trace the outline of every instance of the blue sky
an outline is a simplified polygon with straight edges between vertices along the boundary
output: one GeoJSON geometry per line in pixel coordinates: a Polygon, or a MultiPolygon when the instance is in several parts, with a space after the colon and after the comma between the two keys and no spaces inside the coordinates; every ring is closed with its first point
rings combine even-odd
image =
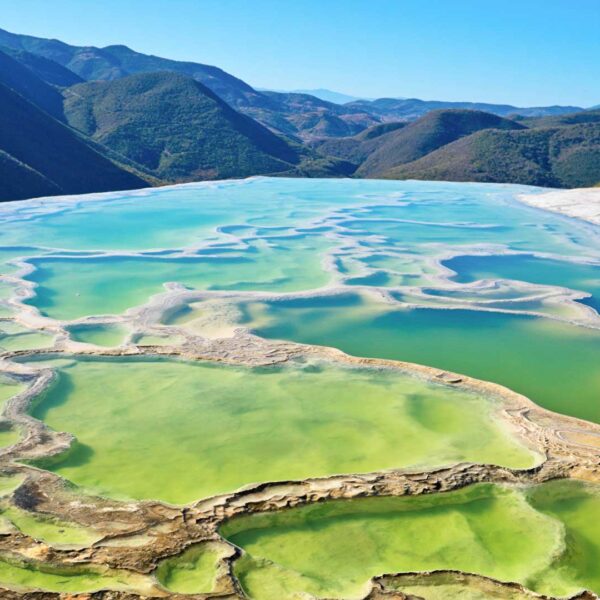
{"type": "Polygon", "coordinates": [[[0,27],[20,33],[61,39],[69,43],[101,46],[120,42],[142,52],[216,65],[256,86],[278,89],[314,88],[323,87],[350,94],[371,97],[416,97],[427,99],[488,101],[522,105],[572,104],[586,107],[600,103],[600,0],[147,0],[0,0],[0,27]]]}

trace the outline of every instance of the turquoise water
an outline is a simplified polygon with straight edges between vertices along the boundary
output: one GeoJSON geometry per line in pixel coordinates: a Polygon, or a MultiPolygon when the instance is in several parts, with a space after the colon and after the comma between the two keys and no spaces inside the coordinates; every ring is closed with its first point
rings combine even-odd
{"type": "MultiPolygon", "coordinates": [[[[212,184],[200,184],[145,190],[141,193],[123,192],[106,195],[108,199],[87,201],[85,196],[62,202],[58,199],[33,204],[13,203],[9,210],[10,228],[0,227],[0,242],[2,246],[32,244],[36,246],[74,250],[144,250],[193,246],[217,237],[216,228],[248,225],[252,227],[271,226],[295,226],[327,213],[331,206],[344,205],[363,202],[361,195],[373,189],[372,184],[356,182],[349,195],[347,187],[342,180],[334,181],[306,180],[299,186],[292,180],[255,179],[244,182],[220,182],[212,184]]],[[[390,193],[396,189],[396,185],[383,183],[377,189],[390,193]]]]}
{"type": "Polygon", "coordinates": [[[507,385],[548,408],[599,421],[598,336],[595,330],[558,323],[549,319],[489,312],[433,310],[445,304],[485,301],[491,311],[507,308],[503,301],[511,299],[510,309],[570,319],[577,317],[577,305],[561,306],[527,298],[531,293],[513,281],[562,286],[592,295],[580,302],[597,308],[600,291],[600,237],[597,227],[525,206],[514,199],[519,193],[539,191],[522,186],[423,182],[257,179],[240,182],[222,182],[116,194],[88,199],[23,202],[0,207],[0,231],[0,259],[25,257],[34,268],[25,278],[35,285],[35,295],[26,302],[46,316],[68,321],[96,315],[120,315],[147,302],[154,294],[169,294],[167,282],[217,296],[226,293],[247,307],[248,297],[260,292],[278,298],[257,309],[262,320],[249,317],[245,322],[262,335],[335,346],[354,354],[402,359],[450,369],[507,385]],[[351,309],[318,297],[326,286],[363,290],[351,309]],[[364,299],[364,290],[390,290],[386,304],[364,299]],[[468,284],[481,279],[502,279],[502,286],[482,291],[468,284]],[[306,306],[285,296],[296,292],[307,294],[306,306]],[[457,272],[448,287],[446,266],[457,272]],[[405,310],[407,301],[423,310],[405,310]]]}
{"type": "Polygon", "coordinates": [[[536,284],[559,286],[588,293],[592,296],[580,301],[600,312],[600,266],[539,258],[531,255],[496,255],[494,256],[461,256],[445,261],[444,265],[458,273],[453,279],[460,283],[468,283],[483,279],[493,279],[497,278],[518,280],[536,284]]]}
{"type": "Polygon", "coordinates": [[[31,260],[37,269],[26,278],[37,284],[36,296],[28,302],[37,307],[43,315],[69,320],[96,314],[120,314],[129,308],[146,303],[151,296],[165,291],[163,285],[173,281],[189,288],[204,290],[253,290],[282,292],[318,288],[326,284],[330,278],[321,266],[321,253],[327,249],[327,241],[304,236],[297,239],[287,239],[266,247],[255,241],[236,256],[226,254],[215,257],[199,257],[163,258],[143,256],[119,256],[76,258],[45,258],[31,260]]]}

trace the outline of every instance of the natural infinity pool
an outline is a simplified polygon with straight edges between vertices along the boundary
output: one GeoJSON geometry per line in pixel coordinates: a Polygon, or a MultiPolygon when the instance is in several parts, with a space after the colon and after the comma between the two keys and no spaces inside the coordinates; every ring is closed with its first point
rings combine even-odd
{"type": "MultiPolygon", "coordinates": [[[[52,367],[57,375],[51,387],[36,399],[30,412],[53,429],[75,435],[70,451],[37,463],[71,481],[79,490],[126,500],[153,499],[180,505],[257,483],[405,468],[421,471],[464,461],[527,469],[542,460],[510,430],[496,401],[440,383],[434,384],[396,370],[305,359],[263,368],[133,355],[142,346],[162,345],[164,352],[243,359],[252,365],[258,341],[239,328],[244,326],[261,336],[335,347],[354,355],[398,359],[462,373],[508,386],[548,409],[600,423],[600,237],[598,227],[523,205],[516,197],[543,191],[523,186],[404,181],[275,179],[255,178],[241,182],[216,182],[121,193],[7,203],[0,206],[0,356],[8,375],[0,380],[0,404],[25,388],[34,372],[11,373],[16,354],[31,367],[52,367]],[[36,360],[22,355],[47,348],[36,360]],[[105,356],[73,356],[92,351],[105,356]]],[[[545,594],[566,595],[586,587],[599,592],[598,490],[590,485],[556,481],[528,489],[485,485],[419,498],[378,498],[320,503],[279,513],[240,517],[223,526],[223,534],[246,551],[234,567],[244,588],[255,600],[296,600],[308,594],[338,598],[360,598],[373,575],[402,570],[461,569],[521,583],[545,594]]],[[[173,592],[209,592],[223,568],[224,545],[190,547],[184,554],[163,559],[153,577],[125,572],[63,569],[35,560],[0,555],[0,587],[84,592],[102,587],[148,591],[159,581],[173,592]]],[[[15,508],[7,496],[0,507],[6,522],[43,542],[65,548],[91,544],[97,533],[15,508]]],[[[24,432],[3,420],[0,446],[12,445],[24,432]]],[[[460,584],[446,583],[435,594],[460,594],[460,584]]],[[[261,356],[281,357],[262,340],[261,356]]]]}
{"type": "Polygon", "coordinates": [[[330,598],[360,598],[367,594],[369,578],[386,573],[454,569],[488,576],[504,581],[517,581],[538,592],[557,596],[570,595],[583,589],[600,590],[600,574],[597,568],[600,557],[600,528],[597,517],[600,510],[600,488],[575,481],[557,481],[530,488],[514,488],[482,484],[447,493],[416,497],[381,497],[331,501],[270,513],[236,517],[221,527],[221,534],[246,552],[236,563],[236,573],[245,591],[254,600],[300,599],[306,594],[330,598]]]}
{"type": "Polygon", "coordinates": [[[185,503],[218,493],[233,491],[247,484],[413,466],[443,465],[463,461],[499,464],[519,468],[532,466],[537,459],[491,417],[493,405],[481,397],[437,384],[431,384],[391,370],[346,368],[324,363],[255,369],[171,360],[124,358],[60,361],[58,381],[39,402],[33,414],[56,430],[72,432],[78,439],[70,452],[46,466],[88,490],[122,498],[156,498],[172,503],[185,503]]]}

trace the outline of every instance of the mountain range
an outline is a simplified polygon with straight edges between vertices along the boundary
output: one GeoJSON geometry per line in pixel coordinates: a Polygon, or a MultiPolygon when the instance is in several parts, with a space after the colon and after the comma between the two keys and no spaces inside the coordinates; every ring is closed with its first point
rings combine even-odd
{"type": "Polygon", "coordinates": [[[142,54],[119,44],[102,48],[73,46],[59,41],[0,31],[0,201],[44,195],[124,189],[184,181],[238,177],[261,174],[294,176],[412,178],[512,182],[561,187],[599,184],[600,180],[600,111],[558,106],[518,108],[510,105],[429,101],[414,99],[349,99],[326,90],[283,92],[259,90],[217,67],[142,54]]]}

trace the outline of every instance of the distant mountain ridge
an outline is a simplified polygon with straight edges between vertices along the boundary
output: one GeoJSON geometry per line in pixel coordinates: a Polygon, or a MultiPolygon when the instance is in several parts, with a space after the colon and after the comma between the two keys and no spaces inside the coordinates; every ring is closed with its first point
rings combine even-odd
{"type": "MultiPolygon", "coordinates": [[[[0,29],[0,45],[15,50],[24,51],[51,60],[68,69],[84,80],[115,80],[132,74],[162,71],[173,71],[196,79],[237,110],[243,112],[273,130],[303,141],[310,141],[323,137],[343,137],[355,134],[380,122],[414,120],[434,109],[451,108],[465,108],[485,111],[502,116],[517,114],[525,116],[540,116],[580,111],[580,107],[536,107],[520,108],[508,105],[462,102],[449,102],[399,98],[392,99],[362,100],[341,104],[311,94],[292,92],[283,93],[258,91],[240,79],[217,67],[195,62],[173,60],[137,52],[123,45],[114,45],[101,48],[92,46],[78,47],[59,41],[12,33],[0,29]]],[[[323,96],[332,93],[323,89],[314,91],[323,96]]]]}
{"type": "Polygon", "coordinates": [[[346,104],[352,102],[364,100],[371,100],[373,99],[359,97],[346,94],[324,88],[318,88],[314,89],[297,89],[289,91],[289,93],[293,93],[308,94],[323,100],[337,104],[346,104]]]}
{"type": "Polygon", "coordinates": [[[240,177],[259,174],[307,177],[368,177],[496,181],[564,187],[600,184],[600,110],[566,112],[570,107],[517,108],[512,106],[399,99],[357,100],[342,105],[304,93],[259,91],[217,67],[145,55],[119,45],[103,48],[71,46],[60,41],[18,35],[0,30],[0,201],[42,195],[104,191],[195,180],[240,177]]]}
{"type": "Polygon", "coordinates": [[[458,181],[473,181],[515,183],[552,187],[588,187],[600,184],[600,117],[598,122],[555,127],[502,131],[495,129],[483,130],[444,146],[417,160],[403,164],[379,173],[379,177],[397,179],[434,179],[458,181]]]}
{"type": "Polygon", "coordinates": [[[389,120],[414,120],[433,110],[444,109],[459,109],[478,110],[502,116],[519,115],[533,117],[537,117],[577,112],[585,109],[575,106],[520,107],[504,104],[498,104],[471,102],[429,101],[411,98],[398,99],[382,98],[371,101],[362,100],[353,102],[347,106],[357,108],[389,120]]]}
{"type": "Polygon", "coordinates": [[[319,150],[352,162],[357,166],[354,176],[399,179],[419,179],[516,183],[554,187],[582,187],[600,185],[600,111],[587,111],[565,115],[536,118],[507,119],[479,111],[450,109],[430,112],[416,121],[386,130],[380,125],[349,138],[323,140],[312,144],[319,150]]]}

